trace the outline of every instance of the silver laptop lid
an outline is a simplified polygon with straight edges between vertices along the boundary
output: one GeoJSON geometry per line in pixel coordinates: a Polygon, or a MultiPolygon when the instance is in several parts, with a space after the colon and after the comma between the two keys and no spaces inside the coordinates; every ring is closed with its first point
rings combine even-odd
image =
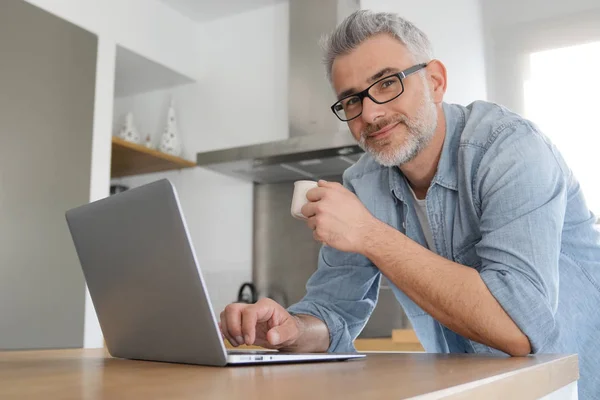
{"type": "Polygon", "coordinates": [[[109,352],[114,357],[222,366],[226,364],[226,354],[204,282],[201,275],[175,189],[168,180],[164,179],[67,211],[66,218],[109,352]]]}

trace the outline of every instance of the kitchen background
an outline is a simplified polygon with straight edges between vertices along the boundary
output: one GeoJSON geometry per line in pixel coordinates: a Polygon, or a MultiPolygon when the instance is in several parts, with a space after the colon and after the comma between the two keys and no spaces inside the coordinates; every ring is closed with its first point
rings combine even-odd
{"type": "MultiPolygon", "coordinates": [[[[0,4],[0,52],[11,55],[11,63],[0,61],[0,215],[0,348],[102,347],[101,332],[64,222],[63,209],[108,196],[110,183],[132,187],[165,177],[176,185],[215,310],[237,299],[238,290],[244,282],[254,282],[259,292],[291,303],[301,297],[304,283],[315,267],[317,246],[302,223],[289,217],[290,182],[280,176],[272,181],[256,171],[240,173],[241,169],[284,164],[286,173],[310,172],[315,158],[336,161],[316,175],[339,179],[339,168],[352,161],[357,148],[343,138],[343,126],[328,114],[331,94],[318,67],[318,46],[310,47],[316,32],[309,23],[330,30],[341,17],[356,8],[398,12],[429,34],[436,56],[447,65],[449,78],[446,101],[467,104],[476,99],[490,99],[537,118],[542,127],[569,127],[569,138],[585,134],[569,152],[594,210],[599,203],[588,173],[593,150],[591,123],[578,130],[552,117],[567,112],[567,104],[555,101],[545,107],[559,107],[560,112],[540,112],[541,100],[569,96],[573,113],[595,115],[584,92],[557,92],[570,87],[589,88],[589,76],[582,68],[598,62],[598,47],[557,59],[574,61],[578,69],[561,64],[558,68],[572,78],[588,76],[587,82],[569,85],[563,83],[571,78],[545,79],[549,65],[535,76],[536,64],[553,49],[600,42],[600,4],[595,0],[552,2],[537,0],[431,0],[417,3],[404,0],[321,1],[301,0],[243,0],[217,2],[208,0],[28,0],[4,0],[0,4]],[[128,111],[133,113],[139,131],[157,143],[164,128],[169,100],[173,99],[184,150],[181,157],[204,166],[118,178],[111,171],[111,136],[117,133],[128,111]],[[58,86],[83,73],[75,87],[58,86]],[[48,43],[63,43],[53,58],[48,43]],[[290,250],[289,239],[298,240],[302,247],[290,250]],[[285,141],[273,146],[246,147],[276,141],[285,141]],[[314,143],[304,135],[325,135],[314,143]],[[41,76],[52,77],[52,82],[33,79],[41,76]],[[34,120],[38,125],[19,123],[25,119],[34,120]],[[303,152],[284,150],[307,146],[303,152]],[[217,151],[240,147],[236,152],[217,151]],[[63,79],[53,81],[59,70],[63,79]],[[221,166],[215,160],[232,162],[221,166]]],[[[407,324],[392,298],[382,302],[366,334],[377,335],[383,329],[407,324]]],[[[569,145],[558,129],[552,139],[569,145]]]]}

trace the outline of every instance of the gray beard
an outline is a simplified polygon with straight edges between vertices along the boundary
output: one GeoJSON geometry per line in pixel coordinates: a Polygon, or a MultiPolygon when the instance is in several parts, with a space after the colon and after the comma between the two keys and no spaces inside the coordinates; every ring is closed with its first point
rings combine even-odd
{"type": "Polygon", "coordinates": [[[419,108],[416,115],[412,120],[403,115],[399,115],[391,120],[377,125],[377,129],[369,129],[360,135],[359,146],[368,153],[380,164],[387,167],[399,166],[413,160],[431,141],[437,127],[437,110],[427,90],[426,95],[419,108]],[[366,136],[382,127],[396,122],[403,123],[407,129],[405,141],[402,145],[397,148],[385,148],[378,150],[372,146],[367,141],[366,136]]]}

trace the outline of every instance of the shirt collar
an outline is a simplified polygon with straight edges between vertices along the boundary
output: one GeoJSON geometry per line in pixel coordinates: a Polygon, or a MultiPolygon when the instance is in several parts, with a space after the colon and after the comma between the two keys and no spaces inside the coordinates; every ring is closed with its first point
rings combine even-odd
{"type": "Polygon", "coordinates": [[[452,190],[458,191],[458,158],[459,144],[465,125],[465,114],[460,106],[443,103],[443,109],[446,121],[446,135],[442,151],[437,170],[432,182],[452,190]]]}
{"type": "MultiPolygon", "coordinates": [[[[458,191],[457,175],[458,151],[460,138],[465,125],[465,115],[460,106],[443,103],[442,108],[445,116],[446,124],[446,133],[442,150],[436,173],[432,181],[431,185],[436,184],[451,190],[458,191]]],[[[408,182],[397,166],[389,168],[389,181],[390,191],[401,201],[405,202],[406,197],[411,194],[408,191],[408,182]]]]}

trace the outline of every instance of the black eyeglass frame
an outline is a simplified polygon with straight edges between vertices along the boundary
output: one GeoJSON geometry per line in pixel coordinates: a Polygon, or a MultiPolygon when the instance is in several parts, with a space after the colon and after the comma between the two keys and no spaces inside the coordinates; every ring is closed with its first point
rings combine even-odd
{"type": "Polygon", "coordinates": [[[335,109],[336,105],[341,104],[342,101],[352,97],[358,97],[361,103],[361,105],[365,97],[367,97],[377,104],[384,104],[398,98],[404,91],[404,85],[403,80],[412,74],[413,74],[426,67],[427,67],[428,63],[421,63],[394,74],[389,75],[378,80],[362,91],[357,93],[351,94],[340,99],[331,106],[331,110],[337,118],[344,122],[350,121],[358,117],[362,114],[362,105],[361,106],[361,112],[355,116],[349,119],[343,119],[336,113],[335,109]],[[399,77],[402,89],[397,95],[390,99],[382,102],[378,101],[368,93],[371,88],[381,82],[395,76],[399,77]]]}

